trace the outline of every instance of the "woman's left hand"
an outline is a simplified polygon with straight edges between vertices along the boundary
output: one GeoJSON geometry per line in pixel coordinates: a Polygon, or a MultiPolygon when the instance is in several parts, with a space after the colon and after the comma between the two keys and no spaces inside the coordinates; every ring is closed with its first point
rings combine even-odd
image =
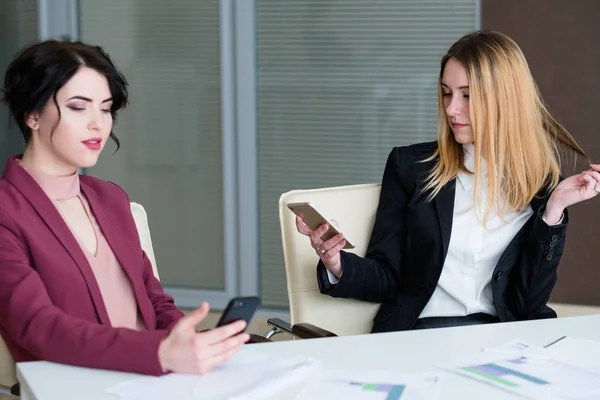
{"type": "Polygon", "coordinates": [[[555,224],[559,222],[562,217],[565,208],[577,203],[588,200],[600,194],[600,164],[592,164],[590,169],[579,174],[571,176],[560,182],[551,195],[546,208],[544,218],[548,224],[555,224]]]}

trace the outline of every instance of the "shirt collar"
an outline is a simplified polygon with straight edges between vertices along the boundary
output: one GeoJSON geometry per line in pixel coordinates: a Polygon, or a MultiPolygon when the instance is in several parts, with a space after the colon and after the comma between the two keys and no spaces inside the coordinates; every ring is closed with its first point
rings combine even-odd
{"type": "MultiPolygon", "coordinates": [[[[474,185],[475,177],[474,175],[475,171],[475,160],[474,155],[475,151],[473,143],[463,144],[464,164],[465,169],[470,172],[459,171],[457,175],[457,179],[464,190],[467,191],[471,190],[474,185]]],[[[485,160],[481,159],[480,164],[480,168],[485,177],[487,170],[485,160]]]]}
{"type": "Polygon", "coordinates": [[[18,164],[35,180],[45,193],[51,200],[67,200],[75,197],[80,194],[80,188],[79,175],[76,171],[74,174],[67,176],[55,176],[47,174],[41,171],[26,168],[24,164],[17,160],[18,164]]]}

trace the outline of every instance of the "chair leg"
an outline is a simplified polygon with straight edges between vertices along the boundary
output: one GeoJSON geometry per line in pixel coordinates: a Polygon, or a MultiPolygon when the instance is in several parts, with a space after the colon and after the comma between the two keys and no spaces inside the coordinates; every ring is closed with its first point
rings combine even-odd
{"type": "Polygon", "coordinates": [[[250,334],[250,338],[248,342],[246,344],[264,343],[268,343],[272,342],[270,339],[256,334],[250,334]]]}
{"type": "Polygon", "coordinates": [[[20,385],[21,384],[17,383],[13,385],[10,390],[12,395],[20,397],[20,385]]]}
{"type": "Polygon", "coordinates": [[[269,339],[276,334],[283,332],[283,330],[282,330],[277,327],[274,327],[268,331],[264,334],[265,339],[269,339]]]}
{"type": "Polygon", "coordinates": [[[0,398],[19,399],[20,397],[20,388],[19,383],[17,383],[11,386],[9,386],[0,384],[0,398]]]}

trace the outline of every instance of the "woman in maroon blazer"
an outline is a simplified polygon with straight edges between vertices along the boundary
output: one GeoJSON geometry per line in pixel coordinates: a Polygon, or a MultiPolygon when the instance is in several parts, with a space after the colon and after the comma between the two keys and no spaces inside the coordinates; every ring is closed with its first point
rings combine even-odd
{"type": "Polygon", "coordinates": [[[194,327],[207,316],[208,306],[204,304],[188,316],[182,314],[154,276],[150,262],[141,247],[127,194],[117,185],[88,176],[79,176],[76,169],[94,167],[108,138],[120,143],[111,130],[118,111],[127,104],[127,83],[102,49],[77,42],[47,41],[30,46],[15,57],[5,76],[4,99],[26,142],[24,154],[9,159],[0,183],[0,333],[16,361],[44,360],[81,366],[157,375],[171,371],[187,373],[203,373],[232,356],[248,338],[242,321],[199,334],[194,327]]]}

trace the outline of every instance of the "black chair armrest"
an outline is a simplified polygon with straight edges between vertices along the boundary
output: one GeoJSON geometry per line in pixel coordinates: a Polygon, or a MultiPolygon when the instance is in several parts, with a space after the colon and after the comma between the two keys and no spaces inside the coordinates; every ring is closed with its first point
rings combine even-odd
{"type": "Polygon", "coordinates": [[[337,337],[337,335],[331,332],[316,326],[309,323],[300,323],[293,325],[292,330],[293,335],[303,339],[323,338],[328,337],[337,337]]]}
{"type": "Polygon", "coordinates": [[[290,323],[278,318],[272,318],[267,321],[268,325],[272,326],[276,332],[274,333],[285,332],[299,338],[306,339],[332,337],[337,337],[337,335],[331,332],[309,323],[299,323],[292,326],[290,323]]]}
{"type": "Polygon", "coordinates": [[[268,343],[272,342],[271,340],[262,336],[255,334],[250,334],[250,338],[248,342],[245,343],[247,344],[264,343],[268,343]]]}
{"type": "MultiPolygon", "coordinates": [[[[253,334],[249,334],[250,338],[246,344],[263,343],[272,342],[271,340],[260,335],[253,334]]],[[[209,327],[208,329],[204,329],[197,332],[206,332],[211,330],[209,327]]]]}
{"type": "Polygon", "coordinates": [[[267,324],[278,330],[280,332],[285,332],[289,334],[293,334],[291,324],[279,318],[272,318],[268,319],[267,324]]]}

